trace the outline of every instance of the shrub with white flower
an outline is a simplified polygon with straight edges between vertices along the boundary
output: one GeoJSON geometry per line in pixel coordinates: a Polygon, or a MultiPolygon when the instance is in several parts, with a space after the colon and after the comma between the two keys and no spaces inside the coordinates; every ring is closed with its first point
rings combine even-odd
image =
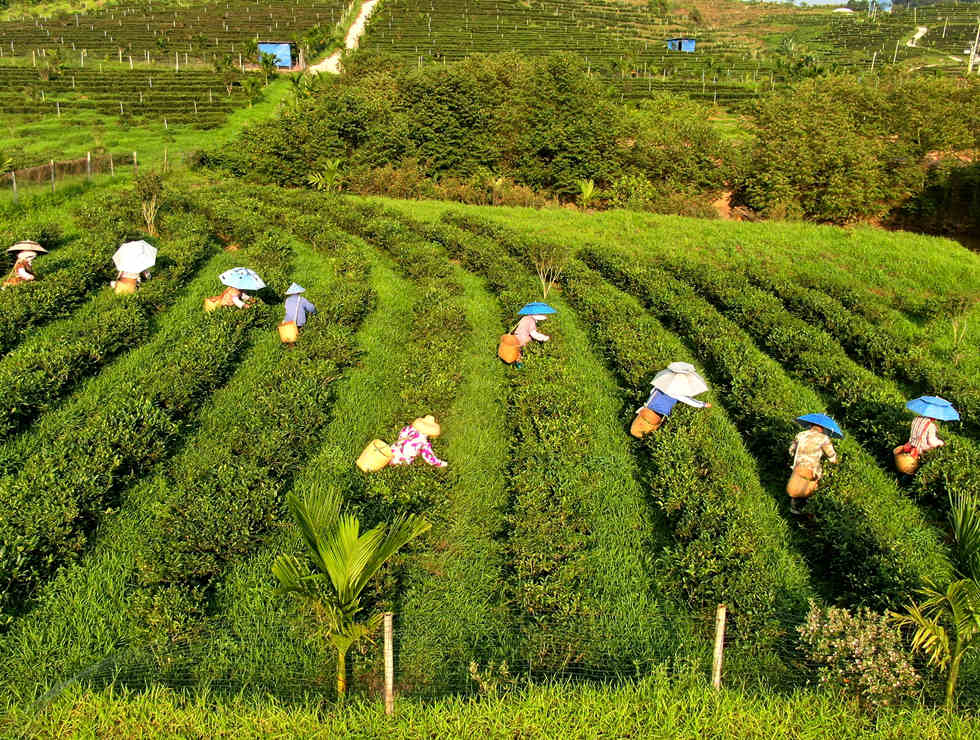
{"type": "Polygon", "coordinates": [[[903,648],[900,634],[896,628],[888,622],[887,616],[863,607],[854,614],[843,608],[821,608],[812,602],[806,621],[798,629],[802,649],[806,657],[815,667],[820,684],[838,687],[856,696],[865,706],[884,706],[896,704],[909,697],[917,688],[920,678],[903,648]]]}

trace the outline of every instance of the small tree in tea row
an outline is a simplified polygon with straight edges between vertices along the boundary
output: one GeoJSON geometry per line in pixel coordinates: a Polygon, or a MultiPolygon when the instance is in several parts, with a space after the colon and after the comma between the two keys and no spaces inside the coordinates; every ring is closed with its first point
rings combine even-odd
{"type": "Polygon", "coordinates": [[[550,243],[541,242],[533,245],[533,251],[532,258],[535,269],[542,288],[543,300],[546,300],[551,289],[561,277],[570,258],[570,249],[566,246],[550,243]]]}
{"type": "Polygon", "coordinates": [[[361,535],[359,522],[353,515],[342,513],[342,496],[333,489],[314,489],[302,497],[290,493],[287,500],[308,551],[309,563],[302,563],[292,555],[280,555],[272,565],[272,572],[279,582],[281,592],[292,594],[309,605],[317,622],[325,629],[327,638],[337,650],[337,690],[339,700],[346,695],[346,655],[350,648],[377,630],[383,619],[381,612],[365,618],[361,613],[360,595],[382,565],[403,546],[429,529],[431,525],[416,515],[403,516],[388,526],[381,524],[361,535]]]}
{"type": "Polygon", "coordinates": [[[951,498],[949,519],[954,538],[956,561],[961,578],[950,583],[943,592],[930,583],[918,592],[925,600],[907,605],[905,614],[892,613],[898,625],[913,628],[912,648],[926,655],[929,663],[947,671],[945,704],[948,712],[953,710],[955,690],[961,663],[968,654],[980,648],[980,513],[977,502],[966,496],[951,498]]]}

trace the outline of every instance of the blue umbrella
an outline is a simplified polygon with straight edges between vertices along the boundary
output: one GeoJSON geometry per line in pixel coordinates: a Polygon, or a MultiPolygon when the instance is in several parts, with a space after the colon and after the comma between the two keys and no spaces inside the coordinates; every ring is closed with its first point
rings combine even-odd
{"type": "Polygon", "coordinates": [[[819,413],[812,413],[797,417],[796,421],[805,426],[815,424],[822,427],[834,436],[843,439],[844,434],[837,423],[830,417],[825,414],[819,413]]]}
{"type": "Polygon", "coordinates": [[[907,402],[906,408],[917,415],[943,421],[956,421],[960,420],[960,416],[950,402],[940,397],[927,396],[923,396],[907,402]]]}
{"type": "Polygon", "coordinates": [[[533,302],[525,305],[518,313],[519,316],[532,315],[544,315],[555,314],[556,310],[547,304],[542,302],[533,302]]]}
{"type": "Polygon", "coordinates": [[[257,273],[250,269],[242,267],[235,267],[221,274],[219,278],[224,285],[236,288],[242,290],[258,290],[267,286],[257,273]]]}

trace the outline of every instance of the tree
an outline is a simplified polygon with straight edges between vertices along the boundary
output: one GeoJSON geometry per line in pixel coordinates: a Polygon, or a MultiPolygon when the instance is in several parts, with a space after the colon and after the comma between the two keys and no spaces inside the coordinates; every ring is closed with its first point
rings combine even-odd
{"type": "Polygon", "coordinates": [[[580,190],[579,196],[580,204],[583,209],[589,207],[596,194],[596,188],[594,180],[590,179],[586,180],[581,178],[578,182],[580,190]]]}
{"type": "Polygon", "coordinates": [[[342,497],[335,489],[313,489],[301,497],[291,493],[287,500],[307,549],[308,563],[302,563],[293,555],[279,555],[271,567],[281,592],[293,595],[310,606],[314,616],[326,631],[327,638],[337,650],[337,699],[343,699],[346,694],[346,655],[350,648],[377,630],[383,619],[382,612],[364,618],[360,598],[361,593],[380,568],[403,546],[428,530],[431,525],[416,515],[402,516],[389,526],[381,524],[361,535],[359,522],[352,514],[342,512],[342,497]]]}
{"type": "Polygon", "coordinates": [[[532,258],[543,292],[543,300],[546,300],[550,291],[562,274],[570,258],[570,251],[567,246],[551,243],[540,243],[533,246],[532,258]]]}
{"type": "Polygon", "coordinates": [[[278,67],[278,58],[273,54],[263,52],[260,57],[260,65],[263,71],[265,84],[268,85],[272,77],[277,73],[278,67]]]}
{"type": "Polygon", "coordinates": [[[342,175],[341,171],[342,165],[342,159],[339,158],[325,159],[323,169],[318,172],[312,172],[307,177],[307,183],[319,191],[325,191],[332,192],[340,190],[342,175]]]}
{"type": "Polygon", "coordinates": [[[953,532],[955,557],[959,578],[948,585],[945,591],[940,591],[931,583],[918,591],[924,601],[907,605],[905,614],[891,613],[898,625],[913,628],[912,649],[926,655],[930,664],[947,671],[945,702],[947,711],[953,711],[955,691],[961,663],[966,656],[980,648],[980,547],[980,515],[976,501],[967,496],[951,496],[950,523],[953,532]]]}
{"type": "Polygon", "coordinates": [[[146,225],[147,234],[152,237],[158,235],[155,224],[155,219],[159,209],[163,195],[163,180],[159,173],[152,171],[148,171],[135,177],[135,191],[141,205],[141,213],[146,225]]]}

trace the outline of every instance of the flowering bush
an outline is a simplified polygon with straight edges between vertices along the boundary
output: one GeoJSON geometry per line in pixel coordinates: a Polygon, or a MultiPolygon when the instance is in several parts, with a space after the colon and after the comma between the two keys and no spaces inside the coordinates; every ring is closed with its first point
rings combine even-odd
{"type": "Polygon", "coordinates": [[[888,623],[886,616],[862,607],[855,615],[846,609],[830,607],[824,610],[811,602],[811,609],[804,624],[798,627],[802,649],[810,661],[816,665],[820,684],[838,686],[850,693],[855,693],[864,705],[881,706],[897,703],[912,693],[921,679],[901,646],[901,637],[896,628],[888,623]]]}

